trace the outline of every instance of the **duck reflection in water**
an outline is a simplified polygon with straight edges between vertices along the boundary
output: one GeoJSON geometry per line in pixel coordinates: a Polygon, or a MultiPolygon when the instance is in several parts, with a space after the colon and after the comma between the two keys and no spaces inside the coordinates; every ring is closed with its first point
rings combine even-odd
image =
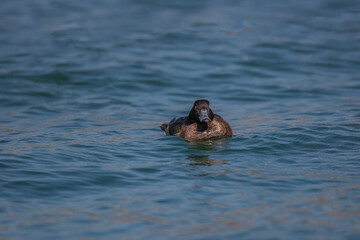
{"type": "Polygon", "coordinates": [[[190,160],[191,161],[190,166],[207,166],[218,165],[218,166],[226,164],[228,162],[225,160],[216,159],[214,158],[210,158],[208,154],[204,154],[207,152],[214,152],[216,149],[225,148],[226,142],[224,139],[217,139],[219,140],[199,141],[187,141],[188,146],[189,144],[189,149],[192,153],[188,156],[188,160],[190,160]],[[201,153],[202,154],[196,154],[193,152],[197,151],[201,153]]]}
{"type": "Polygon", "coordinates": [[[207,155],[189,155],[187,159],[191,161],[192,162],[188,164],[191,166],[206,166],[219,165],[223,165],[227,163],[227,161],[225,160],[215,159],[211,158],[207,155]]]}

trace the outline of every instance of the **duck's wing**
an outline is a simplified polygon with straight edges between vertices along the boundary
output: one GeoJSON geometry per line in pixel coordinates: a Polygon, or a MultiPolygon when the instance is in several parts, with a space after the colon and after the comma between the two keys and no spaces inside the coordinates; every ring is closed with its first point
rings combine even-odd
{"type": "Polygon", "coordinates": [[[165,135],[169,135],[168,132],[168,123],[164,123],[160,125],[160,129],[161,129],[167,134],[165,135]]]}
{"type": "Polygon", "coordinates": [[[160,128],[167,134],[165,135],[175,135],[181,131],[184,126],[188,123],[188,117],[184,117],[176,118],[174,117],[169,123],[165,123],[161,124],[160,128]]]}
{"type": "Polygon", "coordinates": [[[178,118],[174,118],[169,122],[168,127],[169,131],[169,135],[175,135],[180,132],[183,126],[185,126],[188,120],[188,117],[182,117],[178,118]]]}
{"type": "Polygon", "coordinates": [[[175,117],[168,123],[166,122],[160,125],[160,129],[161,129],[167,134],[165,135],[170,135],[169,132],[169,125],[176,119],[175,117]]]}
{"type": "Polygon", "coordinates": [[[174,126],[176,126],[177,120],[178,120],[181,118],[177,119],[176,118],[175,116],[173,119],[171,119],[169,123],[164,123],[160,125],[160,127],[166,134],[167,135],[174,135],[169,132],[174,132],[169,130],[171,129],[174,129],[174,126]]]}

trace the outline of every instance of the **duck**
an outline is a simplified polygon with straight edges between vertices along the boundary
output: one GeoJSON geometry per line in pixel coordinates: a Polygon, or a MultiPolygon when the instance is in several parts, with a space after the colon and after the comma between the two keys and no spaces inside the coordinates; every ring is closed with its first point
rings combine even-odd
{"type": "Polygon", "coordinates": [[[210,107],[210,102],[205,99],[200,99],[195,101],[188,115],[188,116],[181,117],[177,118],[175,117],[168,122],[161,124],[160,128],[164,131],[167,136],[176,136],[181,137],[187,140],[205,140],[228,137],[232,137],[232,130],[228,122],[223,119],[220,115],[213,113],[210,107]]]}

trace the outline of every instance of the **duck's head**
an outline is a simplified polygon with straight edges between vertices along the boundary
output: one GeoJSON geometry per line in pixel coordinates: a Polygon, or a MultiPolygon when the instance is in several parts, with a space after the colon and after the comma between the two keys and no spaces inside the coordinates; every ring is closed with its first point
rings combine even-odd
{"type": "Polygon", "coordinates": [[[204,99],[200,99],[202,100],[196,100],[188,116],[190,121],[190,122],[195,123],[193,122],[200,123],[206,123],[212,121],[214,117],[214,115],[210,108],[209,103],[209,101],[204,99]]]}

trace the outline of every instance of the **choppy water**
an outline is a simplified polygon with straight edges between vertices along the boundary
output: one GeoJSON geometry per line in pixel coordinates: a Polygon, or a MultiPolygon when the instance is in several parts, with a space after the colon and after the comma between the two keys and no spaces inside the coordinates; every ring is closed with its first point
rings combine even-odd
{"type": "Polygon", "coordinates": [[[0,14],[0,239],[360,239],[360,2],[355,1],[179,1],[99,1],[37,0],[31,1],[14,0],[1,2],[0,14]],[[157,126],[173,117],[186,115],[194,100],[208,98],[213,110],[224,117],[233,127],[234,138],[203,142],[188,142],[176,137],[166,137],[157,126]]]}

